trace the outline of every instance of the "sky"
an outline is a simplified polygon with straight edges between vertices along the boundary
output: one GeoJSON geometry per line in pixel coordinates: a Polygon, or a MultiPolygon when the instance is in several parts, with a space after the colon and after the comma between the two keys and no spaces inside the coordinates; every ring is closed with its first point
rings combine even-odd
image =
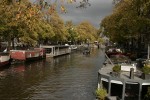
{"type": "Polygon", "coordinates": [[[83,21],[86,20],[87,20],[93,25],[97,28],[99,28],[100,23],[102,19],[106,16],[111,14],[112,12],[113,7],[112,0],[89,0],[89,2],[91,5],[92,6],[87,6],[87,8],[76,8],[76,6],[77,6],[81,3],[78,3],[82,0],[76,0],[77,2],[73,4],[67,4],[66,7],[68,13],[64,14],[60,14],[61,18],[65,20],[65,21],[72,20],[72,21],[74,24],[78,24],[83,21]]]}
{"type": "MultiPolygon", "coordinates": [[[[76,0],[76,2],[72,3],[67,3],[66,4],[67,0],[63,0],[66,2],[63,3],[67,11],[67,13],[60,13],[60,5],[62,4],[61,0],[57,0],[58,5],[57,10],[58,8],[58,12],[61,18],[65,21],[71,21],[76,25],[86,20],[87,21],[88,21],[94,26],[96,27],[94,28],[99,28],[100,23],[102,19],[106,16],[111,14],[112,12],[113,6],[112,1],[114,0],[89,0],[89,2],[91,5],[92,6],[87,6],[87,8],[75,8],[80,5],[80,1],[83,1],[81,0],[76,0]]],[[[53,3],[56,0],[44,0],[44,1],[53,3]]],[[[37,0],[29,0],[32,1],[32,2],[37,0]]]]}

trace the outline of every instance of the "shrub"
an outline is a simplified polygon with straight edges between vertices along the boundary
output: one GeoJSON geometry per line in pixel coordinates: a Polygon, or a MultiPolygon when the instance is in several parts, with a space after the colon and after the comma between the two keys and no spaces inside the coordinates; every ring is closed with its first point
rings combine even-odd
{"type": "Polygon", "coordinates": [[[144,100],[150,100],[150,88],[149,86],[146,94],[145,93],[144,100]]]}
{"type": "Polygon", "coordinates": [[[113,67],[113,71],[116,72],[120,72],[121,70],[121,66],[120,65],[116,65],[113,67]]]}
{"type": "Polygon", "coordinates": [[[96,97],[100,100],[105,100],[106,95],[107,97],[107,93],[106,89],[102,88],[98,88],[96,91],[96,97]]]}
{"type": "Polygon", "coordinates": [[[143,73],[148,74],[150,73],[150,67],[146,65],[142,68],[143,73]]]}

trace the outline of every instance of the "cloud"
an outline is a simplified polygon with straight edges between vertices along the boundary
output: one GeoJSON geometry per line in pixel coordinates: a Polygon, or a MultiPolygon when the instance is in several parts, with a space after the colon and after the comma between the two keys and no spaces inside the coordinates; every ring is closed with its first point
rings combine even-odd
{"type": "MultiPolygon", "coordinates": [[[[60,16],[64,21],[68,21],[73,20],[71,21],[75,24],[78,24],[83,21],[86,20],[87,20],[93,24],[96,28],[99,28],[99,25],[102,19],[106,16],[110,14],[111,14],[113,6],[112,1],[114,0],[89,0],[89,3],[92,5],[86,8],[77,8],[75,7],[79,6],[81,0],[76,0],[76,2],[74,3],[66,3],[67,0],[63,0],[66,2],[62,3],[61,0],[57,0],[57,10],[60,16]],[[65,14],[60,12],[60,6],[61,4],[65,5],[66,8],[68,13],[65,14]]],[[[55,0],[44,0],[48,2],[54,3],[55,0]]],[[[30,1],[34,2],[35,1],[39,1],[37,0],[30,0],[30,1]]]]}
{"type": "Polygon", "coordinates": [[[74,22],[72,23],[78,24],[83,21],[86,20],[87,20],[93,24],[96,28],[99,28],[99,25],[102,19],[106,16],[110,14],[111,14],[113,6],[112,1],[113,0],[89,0],[89,1],[91,4],[92,5],[86,8],[76,8],[77,5],[79,5],[79,2],[78,2],[74,4],[67,4],[65,5],[67,10],[68,10],[68,13],[64,14],[59,13],[61,14],[60,15],[62,18],[63,19],[66,21],[71,20],[74,22]]]}

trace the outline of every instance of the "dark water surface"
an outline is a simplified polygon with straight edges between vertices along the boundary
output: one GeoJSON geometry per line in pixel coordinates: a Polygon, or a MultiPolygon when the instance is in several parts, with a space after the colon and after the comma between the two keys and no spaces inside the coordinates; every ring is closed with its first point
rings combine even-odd
{"type": "Polygon", "coordinates": [[[86,56],[84,55],[80,52],[75,52],[69,55],[67,55],[55,58],[48,58],[48,59],[36,62],[32,62],[29,64],[18,64],[12,65],[7,69],[0,71],[0,100],[94,100],[95,98],[94,93],[97,86],[97,73],[99,68],[101,67],[104,60],[104,54],[102,51],[95,49],[97,50],[92,50],[92,52],[90,56],[86,56]]]}

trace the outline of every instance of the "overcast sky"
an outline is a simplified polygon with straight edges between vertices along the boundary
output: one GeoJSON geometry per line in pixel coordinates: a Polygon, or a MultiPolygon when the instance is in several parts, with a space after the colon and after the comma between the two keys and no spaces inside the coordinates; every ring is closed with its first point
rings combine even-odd
{"type": "Polygon", "coordinates": [[[77,2],[73,4],[68,4],[67,3],[66,8],[68,12],[69,13],[63,14],[60,15],[62,19],[63,18],[66,22],[68,20],[72,20],[74,24],[77,24],[85,20],[87,20],[91,22],[96,28],[99,28],[99,25],[102,19],[106,16],[112,13],[113,3],[112,5],[112,0],[89,0],[89,1],[91,4],[91,6],[89,6],[86,8],[77,8],[75,7],[80,4],[78,3],[82,0],[76,0],[77,2]]]}
{"type": "MultiPolygon", "coordinates": [[[[62,2],[60,1],[62,0],[57,0],[58,5],[57,6],[58,11],[61,18],[65,20],[63,21],[68,21],[72,20],[72,21],[75,25],[80,23],[81,22],[85,20],[87,20],[93,24],[91,25],[93,25],[97,28],[99,28],[99,25],[102,19],[106,16],[110,14],[111,14],[113,6],[112,1],[114,0],[89,0],[89,2],[91,5],[92,6],[87,6],[87,8],[75,8],[81,4],[79,2],[83,0],[76,0],[76,2],[69,4],[71,3],[65,3],[69,0],[63,0],[66,1],[62,4],[64,4],[66,8],[68,13],[64,14],[66,13],[60,13],[60,6],[62,2]]],[[[56,0],[44,0],[44,1],[53,3],[56,0]]],[[[40,1],[38,0],[31,0],[30,1],[34,2],[36,1],[40,1]]]]}

